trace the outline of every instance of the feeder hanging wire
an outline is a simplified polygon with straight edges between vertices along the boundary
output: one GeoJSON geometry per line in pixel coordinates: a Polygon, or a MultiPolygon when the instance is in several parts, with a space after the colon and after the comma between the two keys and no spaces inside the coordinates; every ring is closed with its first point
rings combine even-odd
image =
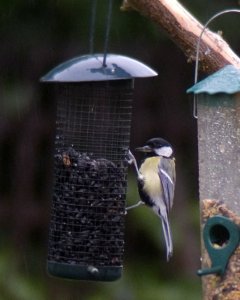
{"type": "Polygon", "coordinates": [[[112,10],[112,0],[109,0],[108,5],[108,10],[106,24],[105,37],[104,54],[103,63],[103,67],[105,67],[107,66],[106,63],[107,54],[108,50],[109,38],[111,22],[112,10]]]}
{"type": "MultiPolygon", "coordinates": [[[[215,19],[220,16],[224,14],[231,13],[240,13],[240,10],[236,9],[229,9],[220,12],[211,17],[205,24],[198,39],[196,51],[195,71],[194,78],[194,84],[196,84],[198,79],[198,75],[199,59],[199,53],[201,40],[204,32],[208,25],[215,19]]],[[[197,95],[194,94],[193,105],[193,114],[194,118],[198,119],[197,112],[197,95]]]]}
{"type": "Polygon", "coordinates": [[[89,50],[90,54],[93,54],[94,50],[94,46],[95,30],[96,16],[97,2],[99,1],[95,0],[92,0],[91,14],[90,23],[89,41],[89,50]]]}
{"type": "MultiPolygon", "coordinates": [[[[99,1],[95,0],[92,0],[92,5],[90,22],[89,41],[89,50],[90,54],[93,54],[94,50],[95,29],[96,24],[96,20],[97,2],[99,1]]],[[[108,49],[109,39],[110,29],[111,25],[112,9],[112,0],[109,0],[108,3],[108,10],[106,20],[106,25],[105,34],[104,47],[103,64],[103,68],[107,66],[106,62],[108,49]]]]}

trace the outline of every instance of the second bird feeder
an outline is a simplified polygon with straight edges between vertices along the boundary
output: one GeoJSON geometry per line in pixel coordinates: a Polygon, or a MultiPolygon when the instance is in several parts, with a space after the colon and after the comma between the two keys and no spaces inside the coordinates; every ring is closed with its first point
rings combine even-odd
{"type": "Polygon", "coordinates": [[[232,65],[228,65],[191,87],[188,91],[195,94],[197,102],[198,122],[199,175],[200,204],[201,214],[201,224],[203,234],[202,261],[202,267],[197,274],[203,276],[203,299],[239,299],[240,291],[239,281],[240,267],[239,263],[240,251],[239,241],[240,239],[240,207],[239,197],[240,193],[240,160],[239,156],[240,134],[240,70],[232,65]]]}
{"type": "Polygon", "coordinates": [[[48,255],[48,272],[52,275],[66,278],[109,281],[121,277],[124,247],[124,226],[125,202],[127,183],[127,156],[129,145],[134,77],[148,77],[157,75],[153,70],[138,61],[124,56],[108,54],[106,66],[103,62],[103,54],[98,55],[88,55],[75,58],[56,67],[45,76],[41,80],[48,98],[56,103],[56,125],[54,163],[54,180],[48,255]]]}

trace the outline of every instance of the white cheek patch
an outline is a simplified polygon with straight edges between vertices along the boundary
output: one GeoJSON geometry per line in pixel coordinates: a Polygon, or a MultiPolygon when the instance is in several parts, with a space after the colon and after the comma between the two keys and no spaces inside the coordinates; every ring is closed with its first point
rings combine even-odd
{"type": "Polygon", "coordinates": [[[163,146],[165,147],[162,147],[158,149],[155,150],[155,153],[160,156],[169,157],[171,156],[173,152],[171,147],[167,146],[163,146]]]}

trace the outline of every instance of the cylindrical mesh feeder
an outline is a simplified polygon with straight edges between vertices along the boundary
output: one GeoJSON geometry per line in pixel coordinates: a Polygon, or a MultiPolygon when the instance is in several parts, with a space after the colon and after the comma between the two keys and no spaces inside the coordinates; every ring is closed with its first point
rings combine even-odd
{"type": "Polygon", "coordinates": [[[48,272],[52,275],[60,277],[76,279],[110,281],[121,277],[124,247],[124,227],[125,201],[127,182],[127,156],[129,145],[132,102],[133,82],[134,77],[148,77],[157,75],[153,70],[138,61],[119,55],[107,55],[107,65],[103,67],[103,55],[88,55],[72,59],[56,67],[41,79],[46,96],[56,102],[56,127],[54,161],[54,180],[48,252],[48,272]]]}

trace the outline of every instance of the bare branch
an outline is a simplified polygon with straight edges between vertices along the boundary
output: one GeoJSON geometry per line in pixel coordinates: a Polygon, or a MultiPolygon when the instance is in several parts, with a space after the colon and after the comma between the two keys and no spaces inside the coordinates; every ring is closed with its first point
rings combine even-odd
{"type": "MultiPolygon", "coordinates": [[[[131,8],[137,11],[162,27],[167,32],[169,36],[181,49],[186,56],[188,62],[195,61],[197,42],[203,28],[203,25],[193,16],[176,0],[124,0],[121,9],[124,10],[128,10],[131,8]]],[[[199,68],[206,73],[212,73],[228,64],[232,64],[240,68],[240,59],[232,50],[223,38],[219,35],[207,29],[203,35],[199,53],[199,68]]]]}

